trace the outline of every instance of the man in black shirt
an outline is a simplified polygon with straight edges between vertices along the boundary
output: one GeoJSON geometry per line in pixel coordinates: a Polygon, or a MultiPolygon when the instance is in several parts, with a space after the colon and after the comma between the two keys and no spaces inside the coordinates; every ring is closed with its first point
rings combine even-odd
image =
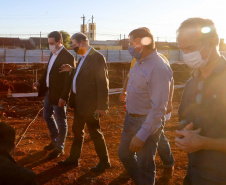
{"type": "Polygon", "coordinates": [[[179,109],[180,131],[176,131],[179,135],[176,139],[176,145],[183,150],[188,153],[188,161],[189,159],[187,174],[184,181],[184,185],[226,185],[226,178],[225,174],[226,170],[226,88],[225,84],[226,80],[226,61],[224,57],[220,55],[218,48],[219,42],[219,38],[214,24],[212,20],[200,18],[191,18],[184,21],[179,28],[177,37],[179,46],[183,51],[184,61],[186,64],[194,69],[193,77],[188,82],[185,87],[181,102],[179,109]]]}
{"type": "Polygon", "coordinates": [[[10,153],[12,152],[14,148],[15,136],[15,132],[14,128],[7,124],[1,122],[0,125],[0,185],[37,185],[36,174],[32,171],[23,167],[18,166],[14,159],[13,158],[10,153]]]}

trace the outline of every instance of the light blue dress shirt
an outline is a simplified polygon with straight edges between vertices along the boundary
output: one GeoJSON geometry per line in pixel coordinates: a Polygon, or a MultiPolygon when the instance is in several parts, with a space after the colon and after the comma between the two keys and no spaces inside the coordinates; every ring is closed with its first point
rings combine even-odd
{"type": "Polygon", "coordinates": [[[73,88],[72,89],[75,94],[76,94],[76,80],[82,65],[83,65],[84,62],[87,56],[92,48],[91,46],[90,49],[86,52],[84,56],[81,57],[81,60],[77,68],[77,70],[73,79],[73,88]]]}

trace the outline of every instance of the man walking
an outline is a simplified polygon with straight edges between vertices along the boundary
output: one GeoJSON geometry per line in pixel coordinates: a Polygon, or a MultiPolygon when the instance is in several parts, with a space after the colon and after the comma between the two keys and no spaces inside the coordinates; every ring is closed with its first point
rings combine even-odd
{"type": "Polygon", "coordinates": [[[164,126],[165,117],[172,79],[172,71],[170,67],[158,54],[155,48],[153,36],[150,31],[146,29],[138,28],[129,33],[129,51],[132,56],[136,58],[137,61],[134,67],[130,70],[127,88],[126,104],[127,112],[118,153],[120,159],[135,184],[150,185],[155,183],[155,163],[154,161],[157,147],[160,135],[164,126]]]}
{"type": "Polygon", "coordinates": [[[39,97],[45,96],[44,103],[44,108],[43,117],[46,122],[50,132],[51,138],[51,143],[43,148],[45,149],[43,150],[52,151],[47,158],[55,158],[60,156],[64,154],[65,141],[67,134],[67,130],[66,105],[68,99],[70,88],[68,84],[69,76],[68,72],[63,73],[59,73],[59,67],[64,64],[68,64],[74,67],[75,65],[75,61],[73,55],[66,50],[62,44],[63,40],[61,33],[57,31],[49,33],[48,38],[49,48],[51,52],[50,58],[46,69],[43,75],[40,80],[33,85],[35,89],[39,88],[39,97]],[[55,118],[53,117],[55,113],[55,118]]]}
{"type": "Polygon", "coordinates": [[[186,84],[179,109],[180,131],[176,131],[179,136],[176,139],[176,145],[184,151],[188,153],[188,164],[187,173],[184,181],[184,185],[226,185],[226,178],[225,174],[226,170],[226,88],[225,84],[226,78],[226,61],[224,57],[220,55],[218,48],[219,44],[219,38],[213,21],[209,19],[197,18],[190,18],[182,22],[177,32],[177,38],[179,46],[183,51],[184,62],[189,66],[194,69],[193,76],[186,84]]]}
{"type": "Polygon", "coordinates": [[[70,82],[70,86],[72,86],[72,91],[69,102],[70,106],[74,108],[74,117],[73,128],[74,138],[71,149],[69,158],[59,163],[61,165],[71,165],[78,166],[79,161],[81,154],[84,136],[84,127],[86,123],[90,136],[94,143],[95,148],[98,156],[100,160],[99,164],[91,169],[94,171],[103,171],[111,166],[110,163],[108,153],[103,134],[100,127],[100,117],[104,116],[109,107],[109,102],[108,93],[109,87],[108,72],[106,62],[104,56],[91,47],[89,44],[88,38],[82,33],[76,33],[71,37],[72,43],[74,47],[74,51],[81,56],[78,63],[78,67],[75,69],[68,65],[61,66],[61,71],[71,71],[72,81],[72,85],[70,82]]]}

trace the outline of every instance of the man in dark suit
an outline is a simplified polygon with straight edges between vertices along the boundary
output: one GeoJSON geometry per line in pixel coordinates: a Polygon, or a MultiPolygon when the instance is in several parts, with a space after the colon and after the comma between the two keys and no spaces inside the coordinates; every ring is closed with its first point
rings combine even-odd
{"type": "Polygon", "coordinates": [[[66,71],[70,71],[71,73],[72,91],[69,102],[70,106],[74,108],[74,119],[73,128],[74,138],[69,158],[66,160],[59,163],[60,164],[69,165],[71,164],[77,166],[80,158],[84,135],[84,129],[85,123],[87,126],[92,140],[93,140],[96,151],[100,160],[99,164],[91,169],[94,171],[103,171],[111,166],[110,163],[108,153],[103,134],[100,127],[100,117],[105,115],[109,107],[108,102],[109,102],[108,95],[109,86],[108,73],[106,62],[104,56],[91,47],[87,38],[83,33],[77,33],[72,36],[71,40],[74,47],[74,51],[82,57],[79,60],[78,67],[75,69],[68,65],[63,65],[61,68],[61,72],[66,71]]]}
{"type": "Polygon", "coordinates": [[[73,55],[66,50],[62,44],[63,40],[62,36],[60,32],[55,31],[48,34],[48,39],[49,47],[51,51],[49,62],[45,71],[43,75],[39,81],[34,83],[34,87],[36,90],[39,86],[39,97],[45,96],[44,103],[44,108],[43,117],[45,120],[49,129],[51,137],[51,143],[43,148],[45,149],[43,150],[52,151],[47,158],[55,158],[60,156],[64,154],[65,139],[66,139],[68,127],[67,128],[66,107],[66,102],[67,104],[70,88],[70,86],[67,81],[69,78],[69,73],[67,72],[63,73],[59,73],[59,68],[64,64],[68,64],[74,67],[75,65],[75,61],[73,55]],[[53,115],[55,113],[56,121],[53,115]]]}
{"type": "Polygon", "coordinates": [[[15,146],[15,132],[14,128],[7,124],[2,122],[0,122],[0,184],[3,185],[37,185],[38,183],[37,184],[36,174],[32,171],[26,168],[17,165],[17,164],[13,158],[10,153],[12,152],[15,146]]]}

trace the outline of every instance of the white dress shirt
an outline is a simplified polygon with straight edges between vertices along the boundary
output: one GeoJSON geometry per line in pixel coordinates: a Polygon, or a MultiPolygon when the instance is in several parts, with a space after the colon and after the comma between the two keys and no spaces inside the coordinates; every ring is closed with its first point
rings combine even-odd
{"type": "Polygon", "coordinates": [[[57,57],[60,52],[64,47],[63,45],[56,53],[52,54],[52,56],[49,63],[47,71],[46,80],[46,85],[49,89],[49,74],[54,63],[57,57]]]}
{"type": "Polygon", "coordinates": [[[81,67],[84,62],[86,57],[89,53],[92,48],[91,46],[90,49],[86,52],[84,56],[81,57],[81,60],[77,68],[75,75],[73,79],[73,82],[72,87],[73,85],[72,89],[75,94],[76,94],[76,80],[79,73],[81,67]]]}

